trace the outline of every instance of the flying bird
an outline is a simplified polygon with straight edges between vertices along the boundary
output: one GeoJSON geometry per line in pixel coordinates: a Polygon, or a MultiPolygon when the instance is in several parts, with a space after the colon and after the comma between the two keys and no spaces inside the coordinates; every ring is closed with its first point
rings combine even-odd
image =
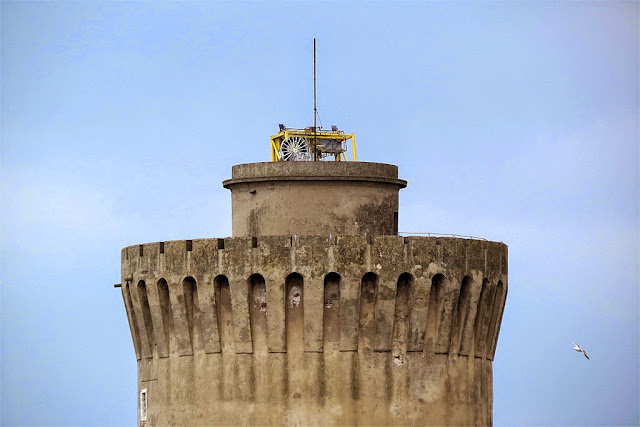
{"type": "Polygon", "coordinates": [[[590,360],[589,357],[584,349],[581,348],[578,344],[574,343],[573,342],[574,346],[573,350],[574,350],[581,353],[589,360],[590,360]]]}

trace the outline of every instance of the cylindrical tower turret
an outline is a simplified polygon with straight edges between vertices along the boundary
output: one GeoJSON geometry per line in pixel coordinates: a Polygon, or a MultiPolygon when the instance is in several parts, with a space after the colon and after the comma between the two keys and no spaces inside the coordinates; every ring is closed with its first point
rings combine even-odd
{"type": "Polygon", "coordinates": [[[295,235],[338,235],[397,235],[398,213],[398,191],[406,186],[406,181],[398,179],[396,165],[360,162],[334,162],[276,162],[235,165],[232,170],[232,178],[223,182],[224,187],[230,189],[232,194],[232,233],[233,237],[250,236],[295,235]]]}
{"type": "Polygon", "coordinates": [[[162,242],[130,246],[122,249],[122,292],[138,363],[139,425],[486,425],[492,423],[492,364],[507,292],[507,246],[503,243],[451,237],[397,236],[398,191],[406,186],[393,165],[347,162],[275,162],[235,165],[231,178],[223,184],[232,194],[233,238],[162,242]]]}

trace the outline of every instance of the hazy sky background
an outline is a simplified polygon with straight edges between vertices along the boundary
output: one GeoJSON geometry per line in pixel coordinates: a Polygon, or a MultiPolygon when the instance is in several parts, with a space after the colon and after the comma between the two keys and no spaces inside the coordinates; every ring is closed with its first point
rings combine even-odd
{"type": "Polygon", "coordinates": [[[120,279],[120,248],[149,241],[230,236],[230,193],[221,186],[234,164],[269,160],[269,138],[281,123],[297,128],[312,124],[312,37],[318,37],[318,108],[322,122],[357,134],[359,160],[394,163],[410,185],[400,193],[400,231],[477,235],[509,244],[509,291],[494,367],[494,420],[496,425],[640,424],[639,232],[639,2],[375,2],[371,3],[99,2],[1,2],[2,227],[1,306],[1,425],[134,425],[136,417],[136,362],[120,291],[112,288],[120,279]],[[580,343],[591,355],[590,362],[572,350],[571,340],[580,343]]]}

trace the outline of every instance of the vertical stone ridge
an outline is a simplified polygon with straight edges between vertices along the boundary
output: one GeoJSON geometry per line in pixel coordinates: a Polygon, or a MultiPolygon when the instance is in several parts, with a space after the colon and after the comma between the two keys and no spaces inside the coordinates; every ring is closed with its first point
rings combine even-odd
{"type": "Polygon", "coordinates": [[[146,284],[144,280],[140,280],[137,285],[138,297],[142,314],[144,325],[145,331],[146,333],[143,339],[146,339],[148,347],[152,357],[153,351],[156,345],[156,341],[154,337],[154,331],[149,301],[146,284]]]}
{"type": "Polygon", "coordinates": [[[141,353],[140,349],[141,345],[140,334],[138,328],[136,316],[131,298],[131,295],[129,281],[126,281],[125,285],[122,289],[122,294],[127,315],[129,325],[132,337],[136,359],[139,360],[141,359],[141,353]]]}

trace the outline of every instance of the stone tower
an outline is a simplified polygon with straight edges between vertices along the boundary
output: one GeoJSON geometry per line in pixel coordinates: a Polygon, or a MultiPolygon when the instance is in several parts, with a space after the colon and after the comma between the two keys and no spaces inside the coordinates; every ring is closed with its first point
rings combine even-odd
{"type": "Polygon", "coordinates": [[[232,237],[148,243],[122,249],[122,292],[138,364],[139,425],[253,425],[257,424],[324,425],[484,425],[492,423],[492,366],[507,290],[507,246],[503,243],[452,237],[398,237],[398,191],[406,186],[394,165],[357,162],[275,162],[237,165],[223,186],[232,192],[232,237]]]}

